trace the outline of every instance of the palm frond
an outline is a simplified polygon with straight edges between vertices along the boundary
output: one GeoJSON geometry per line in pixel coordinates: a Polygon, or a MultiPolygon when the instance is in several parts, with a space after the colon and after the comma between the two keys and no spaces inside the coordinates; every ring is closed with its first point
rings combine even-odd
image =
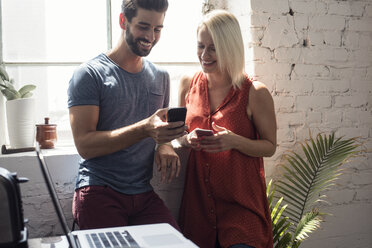
{"type": "Polygon", "coordinates": [[[283,204],[288,206],[284,209],[284,214],[294,225],[290,226],[293,232],[310,210],[310,213],[317,203],[321,200],[322,192],[330,188],[342,173],[340,166],[344,164],[348,159],[358,153],[357,148],[360,146],[354,138],[348,139],[336,138],[333,132],[330,136],[318,134],[315,139],[310,135],[309,140],[301,144],[302,150],[302,154],[293,152],[285,156],[287,163],[283,165],[284,173],[283,177],[275,182],[276,192],[275,198],[279,199],[283,196],[283,204]]]}
{"type": "Polygon", "coordinates": [[[276,248],[287,248],[292,241],[292,234],[288,232],[289,227],[291,226],[291,222],[290,222],[288,217],[282,216],[282,214],[287,206],[287,205],[282,206],[283,196],[274,204],[273,200],[275,192],[275,185],[272,184],[272,179],[268,184],[266,192],[271,213],[272,224],[273,236],[273,242],[276,248]]]}
{"type": "Polygon", "coordinates": [[[309,237],[309,233],[313,232],[315,230],[319,227],[321,222],[322,222],[321,215],[316,209],[305,214],[299,223],[295,231],[295,236],[294,234],[295,241],[302,241],[307,238],[309,237]]]}
{"type": "Polygon", "coordinates": [[[302,154],[294,152],[284,155],[287,163],[283,165],[284,173],[280,180],[274,181],[270,181],[267,187],[267,196],[271,213],[274,248],[296,248],[314,231],[319,228],[322,221],[322,216],[328,213],[321,213],[314,207],[320,202],[327,203],[326,196],[323,192],[335,185],[335,181],[342,175],[343,169],[339,167],[347,162],[349,158],[358,156],[361,151],[356,150],[362,145],[354,138],[348,139],[340,138],[336,138],[333,132],[330,136],[318,134],[315,139],[310,135],[310,139],[301,144],[302,150],[302,154]]]}

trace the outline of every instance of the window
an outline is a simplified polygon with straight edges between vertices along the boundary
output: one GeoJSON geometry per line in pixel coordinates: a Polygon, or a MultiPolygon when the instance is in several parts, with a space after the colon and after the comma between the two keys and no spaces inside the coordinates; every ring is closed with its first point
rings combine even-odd
{"type": "MultiPolygon", "coordinates": [[[[36,119],[38,123],[43,123],[44,117],[50,117],[50,122],[57,124],[58,136],[58,145],[72,145],[72,138],[69,123],[67,104],[67,93],[68,83],[76,66],[115,46],[121,31],[118,23],[122,0],[66,0],[62,1],[52,0],[2,0],[0,4],[1,12],[1,33],[2,51],[0,51],[0,59],[5,65],[10,75],[15,81],[17,88],[26,83],[32,83],[38,86],[34,94],[36,100],[37,114],[36,119]]],[[[177,0],[169,0],[169,8],[166,15],[162,37],[148,58],[152,61],[161,65],[172,67],[170,73],[180,69],[183,64],[197,64],[197,58],[195,54],[196,40],[196,27],[201,18],[202,0],[181,1],[177,0]]],[[[176,94],[177,89],[173,87],[172,94],[176,94]]]]}

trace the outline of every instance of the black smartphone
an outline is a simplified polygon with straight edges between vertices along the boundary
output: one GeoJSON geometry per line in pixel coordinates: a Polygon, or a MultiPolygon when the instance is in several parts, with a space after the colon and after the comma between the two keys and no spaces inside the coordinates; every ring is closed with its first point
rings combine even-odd
{"type": "Polygon", "coordinates": [[[213,135],[213,131],[212,130],[197,128],[196,127],[195,131],[198,137],[208,136],[212,136],[213,135]]]}
{"type": "Polygon", "coordinates": [[[169,108],[167,114],[167,121],[170,122],[174,122],[181,121],[185,122],[186,115],[187,111],[186,107],[177,107],[175,108],[169,108]]]}

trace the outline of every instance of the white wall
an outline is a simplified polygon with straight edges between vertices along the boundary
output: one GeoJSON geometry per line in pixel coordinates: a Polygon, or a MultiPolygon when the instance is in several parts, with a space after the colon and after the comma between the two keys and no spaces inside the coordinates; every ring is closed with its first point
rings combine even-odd
{"type": "Polygon", "coordinates": [[[334,187],[326,193],[331,204],[320,209],[333,215],[326,217],[326,222],[301,245],[301,247],[337,247],[372,247],[372,155],[371,151],[372,143],[372,19],[372,0],[345,0],[341,1],[329,0],[228,0],[222,5],[238,16],[246,39],[247,59],[247,71],[252,71],[255,78],[263,82],[269,87],[274,99],[278,125],[278,150],[272,158],[266,160],[266,174],[268,178],[281,176],[276,167],[280,163],[282,154],[289,150],[300,150],[299,144],[309,137],[309,130],[314,134],[321,132],[329,133],[334,130],[337,136],[358,137],[364,142],[366,151],[363,157],[354,160],[344,167],[347,169],[334,187]]]}

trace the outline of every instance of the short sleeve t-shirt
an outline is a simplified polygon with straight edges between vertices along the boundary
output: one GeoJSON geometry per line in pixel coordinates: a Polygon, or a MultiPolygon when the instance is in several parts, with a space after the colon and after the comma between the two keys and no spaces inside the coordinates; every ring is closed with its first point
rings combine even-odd
{"type": "MultiPolygon", "coordinates": [[[[169,73],[143,58],[143,69],[138,73],[129,73],[120,67],[104,54],[101,54],[95,58],[83,64],[76,69],[70,81],[68,91],[68,107],[83,105],[94,105],[99,106],[99,119],[97,125],[97,131],[103,131],[112,130],[133,124],[150,116],[158,109],[168,107],[169,99],[169,73]]],[[[80,165],[76,184],[76,188],[91,185],[107,185],[117,191],[127,194],[137,194],[152,190],[150,183],[153,172],[153,162],[155,141],[151,138],[146,138],[127,148],[108,155],[80,161],[80,165]]]]}

